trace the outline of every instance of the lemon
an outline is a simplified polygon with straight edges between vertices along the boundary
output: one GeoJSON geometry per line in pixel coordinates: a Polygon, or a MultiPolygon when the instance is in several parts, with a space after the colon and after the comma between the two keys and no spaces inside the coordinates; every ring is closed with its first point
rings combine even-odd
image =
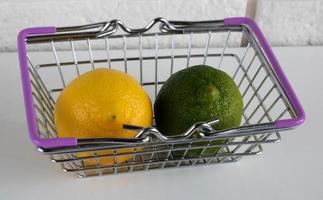
{"type": "MultiPolygon", "coordinates": [[[[152,108],[150,98],[137,81],[132,77],[118,70],[102,68],[99,68],[86,73],[80,76],[69,83],[60,94],[56,102],[54,113],[55,117],[55,123],[58,135],[60,137],[93,138],[131,138],[135,136],[136,132],[122,129],[123,124],[127,124],[145,127],[150,127],[152,124],[152,108]]],[[[112,157],[99,159],[98,164],[95,159],[89,159],[83,161],[87,165],[96,165],[107,166],[115,163],[121,163],[132,158],[131,154],[124,156],[119,156],[115,159],[112,157]]],[[[113,154],[113,150],[99,151],[97,155],[108,154],[113,154]]],[[[77,157],[93,156],[93,153],[77,153],[77,157]]],[[[131,149],[119,150],[117,153],[131,152],[131,149]]]]}

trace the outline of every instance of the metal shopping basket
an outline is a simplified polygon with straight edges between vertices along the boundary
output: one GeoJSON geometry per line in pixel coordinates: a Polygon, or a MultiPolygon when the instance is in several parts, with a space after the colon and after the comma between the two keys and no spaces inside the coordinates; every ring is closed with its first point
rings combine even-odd
{"type": "Polygon", "coordinates": [[[30,139],[39,150],[50,157],[53,162],[60,163],[64,171],[72,172],[81,177],[145,170],[219,163],[238,161],[244,156],[260,154],[263,149],[261,144],[278,142],[281,138],[279,131],[290,129],[304,122],[305,116],[303,109],[264,36],[254,21],[248,18],[240,17],[209,21],[168,21],[163,18],[156,18],[144,28],[132,29],[119,20],[73,27],[48,27],[26,28],[18,34],[18,50],[26,114],[30,139]],[[145,128],[128,126],[123,127],[139,131],[135,138],[94,138],[90,139],[74,138],[59,138],[56,133],[53,117],[53,110],[57,96],[68,82],[79,75],[100,66],[116,68],[134,76],[149,93],[153,101],[160,88],[170,75],[179,70],[194,64],[206,64],[223,70],[232,77],[238,86],[243,97],[244,105],[243,119],[240,127],[219,131],[212,128],[212,124],[217,123],[217,119],[197,123],[184,133],[174,137],[165,137],[154,127],[145,128]],[[115,161],[108,165],[101,165],[100,159],[111,158],[115,161]],[[193,157],[186,153],[195,149],[200,150],[200,154],[193,157]],[[206,155],[202,152],[214,148],[221,149],[206,155]],[[116,162],[122,156],[132,157],[124,162],[116,162]],[[94,165],[84,164],[89,160],[95,161],[94,165]],[[240,45],[241,40],[245,41],[246,45],[240,45]],[[45,50],[40,52],[32,50],[45,50]]]}

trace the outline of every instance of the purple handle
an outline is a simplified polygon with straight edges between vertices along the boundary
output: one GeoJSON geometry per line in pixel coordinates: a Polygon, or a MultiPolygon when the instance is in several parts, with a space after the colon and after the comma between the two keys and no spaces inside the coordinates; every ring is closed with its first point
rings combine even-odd
{"type": "Polygon", "coordinates": [[[305,114],[304,110],[297,97],[293,89],[281,67],[270,46],[268,42],[265,38],[263,34],[258,26],[255,21],[249,18],[245,17],[237,17],[235,18],[230,18],[224,19],[224,25],[247,25],[251,30],[253,32],[264,51],[275,72],[280,83],[292,106],[296,113],[296,118],[279,120],[275,121],[275,126],[280,129],[285,128],[289,128],[297,126],[301,124],[305,121],[305,114]]]}
{"type": "Polygon", "coordinates": [[[20,31],[17,37],[17,42],[18,54],[20,65],[23,94],[24,96],[25,109],[27,121],[28,126],[29,136],[31,140],[36,146],[46,148],[73,146],[77,145],[77,138],[58,138],[44,139],[40,138],[37,126],[36,119],[36,115],[32,95],[27,59],[26,42],[25,44],[26,37],[30,35],[47,34],[56,33],[56,27],[40,27],[38,28],[27,28],[20,31]]]}

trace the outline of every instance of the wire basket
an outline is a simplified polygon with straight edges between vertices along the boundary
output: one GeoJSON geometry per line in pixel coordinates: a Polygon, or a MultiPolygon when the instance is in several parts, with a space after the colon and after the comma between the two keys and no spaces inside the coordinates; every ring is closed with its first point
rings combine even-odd
{"type": "Polygon", "coordinates": [[[157,18],[142,29],[130,29],[122,22],[118,20],[80,26],[55,28],[49,27],[28,28],[21,31],[18,36],[18,49],[25,106],[30,139],[41,152],[50,156],[53,161],[61,164],[64,171],[73,172],[79,177],[145,170],[239,161],[244,156],[260,154],[263,149],[261,144],[278,142],[281,138],[279,131],[292,128],[304,122],[305,116],[303,109],[266,40],[255,22],[247,18],[240,17],[209,21],[168,21],[163,18],[157,18]],[[175,72],[196,64],[206,64],[223,70],[232,77],[239,88],[244,102],[243,119],[240,127],[218,131],[213,129],[211,125],[217,123],[218,119],[192,124],[191,128],[181,135],[170,137],[163,136],[155,127],[144,128],[127,126],[123,128],[138,130],[136,138],[59,138],[56,133],[53,112],[56,98],[68,82],[81,74],[99,67],[106,67],[119,69],[135,77],[150,95],[153,101],[164,82],[175,72]],[[190,151],[198,152],[193,157],[190,151]],[[32,50],[45,50],[40,53],[32,50]],[[104,159],[110,161],[102,164],[104,159]],[[242,40],[245,45],[240,46],[242,40]],[[192,137],[195,133],[199,137],[192,137]]]}

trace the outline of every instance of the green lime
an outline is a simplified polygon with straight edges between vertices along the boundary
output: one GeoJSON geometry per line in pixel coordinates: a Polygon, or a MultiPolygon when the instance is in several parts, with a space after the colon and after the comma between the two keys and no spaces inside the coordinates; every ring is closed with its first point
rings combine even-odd
{"type": "MultiPolygon", "coordinates": [[[[239,90],[233,79],[223,71],[204,65],[197,65],[178,71],[169,78],[162,87],[157,96],[154,106],[155,119],[157,128],[161,133],[167,136],[179,135],[183,133],[195,123],[207,121],[211,119],[220,119],[219,123],[213,126],[214,130],[219,130],[236,127],[240,125],[243,109],[243,101],[239,90]]],[[[190,157],[195,157],[199,155],[201,150],[191,150],[186,154],[190,157]]],[[[203,152],[203,155],[216,153],[219,148],[210,148],[203,152]]],[[[212,144],[221,144],[226,141],[224,140],[213,141],[212,144]]]]}

